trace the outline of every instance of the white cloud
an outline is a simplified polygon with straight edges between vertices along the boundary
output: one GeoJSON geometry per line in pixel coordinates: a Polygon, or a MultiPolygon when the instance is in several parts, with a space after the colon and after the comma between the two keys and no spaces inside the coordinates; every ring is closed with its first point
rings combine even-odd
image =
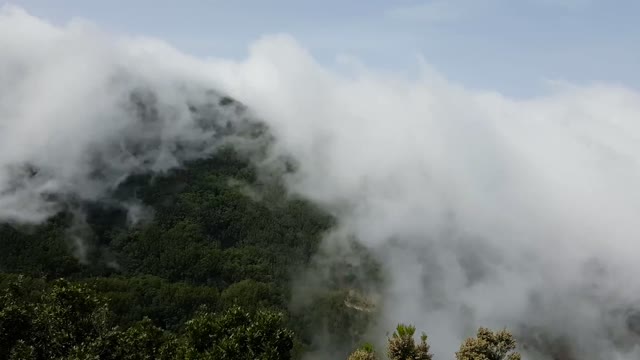
{"type": "Polygon", "coordinates": [[[0,219],[22,221],[39,221],[56,211],[56,205],[46,200],[50,193],[82,199],[98,199],[129,174],[143,170],[162,171],[179,165],[188,158],[204,156],[218,145],[210,128],[203,128],[189,112],[188,106],[201,100],[205,85],[197,73],[202,64],[179,53],[160,41],[144,39],[113,39],[85,22],[75,21],[65,27],[54,27],[12,7],[3,7],[0,13],[0,147],[0,219]],[[154,119],[138,117],[130,98],[133,92],[152,90],[158,116],[154,119]],[[147,149],[139,154],[132,154],[141,149],[147,149]],[[184,72],[190,68],[192,76],[184,72]],[[161,52],[162,58],[154,57],[161,52]]]}
{"type": "Polygon", "coordinates": [[[569,339],[581,359],[619,358],[632,360],[636,354],[617,350],[609,343],[609,333],[628,334],[624,318],[610,315],[638,303],[640,284],[628,277],[639,270],[634,254],[640,249],[634,237],[638,230],[636,216],[640,208],[640,192],[634,184],[640,181],[640,148],[636,140],[640,133],[636,120],[640,114],[640,93],[615,86],[563,87],[545,96],[523,101],[488,92],[470,91],[432,75],[422,80],[405,80],[358,67],[358,73],[345,77],[327,70],[313,60],[306,51],[287,38],[266,38],[254,45],[247,61],[213,68],[224,78],[225,89],[249,104],[272,125],[282,150],[301,159],[301,173],[291,181],[292,189],[330,207],[350,205],[341,218],[344,231],[353,233],[382,255],[391,280],[386,296],[385,325],[387,330],[399,321],[411,322],[428,331],[437,355],[446,358],[473,327],[485,325],[519,330],[519,326],[537,327],[556,337],[569,339]],[[605,269],[601,279],[587,274],[595,263],[605,269]],[[400,247],[390,246],[389,239],[400,240],[400,247]]]}

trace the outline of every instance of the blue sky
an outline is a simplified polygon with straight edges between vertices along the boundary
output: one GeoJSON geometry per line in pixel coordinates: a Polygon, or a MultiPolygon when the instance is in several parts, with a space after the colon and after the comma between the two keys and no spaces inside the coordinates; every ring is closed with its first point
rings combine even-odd
{"type": "Polygon", "coordinates": [[[246,53],[247,45],[264,34],[290,33],[322,62],[332,65],[337,55],[352,55],[369,65],[392,70],[405,71],[417,65],[417,57],[421,56],[449,78],[472,88],[492,89],[516,96],[534,94],[544,89],[545,80],[561,80],[584,84],[595,82],[610,82],[640,88],[640,0],[506,0],[352,1],[236,0],[232,1],[202,0],[112,0],[106,1],[66,0],[12,0],[11,4],[21,6],[32,14],[61,24],[75,17],[86,18],[111,31],[128,34],[142,34],[162,38],[184,51],[199,56],[218,56],[240,58],[246,53]]]}

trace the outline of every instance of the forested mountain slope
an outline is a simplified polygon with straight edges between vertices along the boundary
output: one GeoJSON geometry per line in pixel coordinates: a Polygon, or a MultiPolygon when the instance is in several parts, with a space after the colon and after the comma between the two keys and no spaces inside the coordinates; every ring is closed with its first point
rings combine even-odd
{"type": "MultiPolygon", "coordinates": [[[[319,329],[336,327],[335,335],[347,350],[355,340],[343,336],[352,326],[348,313],[359,314],[345,305],[346,289],[338,286],[327,287],[325,294],[292,310],[290,304],[292,278],[300,276],[310,264],[324,234],[331,229],[334,218],[306,200],[287,194],[282,183],[284,174],[294,168],[288,160],[277,159],[265,166],[270,136],[261,123],[239,116],[245,109],[231,99],[209,93],[210,102],[191,107],[194,116],[199,116],[203,128],[214,128],[220,140],[207,157],[189,159],[177,168],[166,171],[140,171],[120,179],[99,198],[89,200],[58,193],[46,194],[59,211],[42,224],[35,225],[9,221],[0,225],[0,266],[3,288],[8,288],[19,273],[28,277],[20,285],[38,293],[49,287],[54,279],[64,278],[76,284],[86,284],[108,303],[110,316],[107,323],[127,328],[147,317],[153,325],[168,330],[177,330],[204,305],[209,311],[224,311],[237,305],[252,313],[260,309],[271,309],[285,314],[288,327],[295,330],[296,353],[310,347],[319,329]]],[[[154,109],[153,92],[132,93],[131,102],[141,122],[151,124],[158,120],[154,109]]],[[[146,162],[155,144],[151,141],[123,143],[129,156],[146,162]]],[[[25,164],[23,171],[15,173],[17,181],[41,176],[40,169],[25,164]]],[[[93,169],[97,178],[110,171],[105,159],[96,158],[93,169]]]]}

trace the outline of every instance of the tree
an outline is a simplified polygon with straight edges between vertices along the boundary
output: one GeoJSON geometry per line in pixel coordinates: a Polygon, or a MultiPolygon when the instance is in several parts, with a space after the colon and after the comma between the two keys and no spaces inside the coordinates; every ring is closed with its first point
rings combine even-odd
{"type": "Polygon", "coordinates": [[[293,333],[282,326],[282,315],[271,311],[259,310],[252,314],[236,306],[221,314],[217,314],[204,311],[200,313],[186,324],[185,335],[179,340],[181,341],[178,352],[178,358],[191,359],[223,359],[246,360],[286,360],[291,358],[290,352],[293,346],[293,333]]]}
{"type": "Polygon", "coordinates": [[[75,347],[98,336],[107,329],[107,305],[88,288],[62,280],[55,281],[50,289],[42,294],[35,302],[28,301],[29,295],[29,290],[25,283],[24,279],[20,277],[6,289],[0,297],[0,356],[4,358],[8,356],[15,358],[51,359],[64,357],[75,347]]]}
{"type": "Polygon", "coordinates": [[[108,328],[107,324],[108,309],[105,301],[99,297],[90,289],[79,284],[73,284],[63,280],[57,280],[48,292],[44,293],[40,301],[34,305],[34,318],[30,336],[37,350],[38,358],[47,359],[56,358],[67,355],[72,347],[90,341],[105,332],[108,328]]]}
{"type": "Polygon", "coordinates": [[[376,360],[378,359],[376,354],[371,344],[365,344],[360,348],[355,351],[349,356],[348,360],[376,360]]]}
{"type": "Polygon", "coordinates": [[[276,307],[281,307],[285,304],[277,288],[271,284],[257,282],[250,279],[246,279],[231,285],[221,293],[221,299],[222,305],[226,308],[230,308],[236,304],[246,310],[252,309],[276,307]]]}
{"type": "Polygon", "coordinates": [[[33,325],[33,307],[25,304],[20,299],[23,288],[23,278],[19,277],[16,281],[9,284],[4,290],[0,296],[0,358],[4,359],[9,357],[12,352],[13,348],[20,344],[20,349],[16,349],[16,353],[22,354],[30,351],[28,345],[19,342],[24,338],[28,337],[33,325]]]}
{"type": "Polygon", "coordinates": [[[387,351],[388,357],[392,360],[431,360],[433,356],[429,353],[430,347],[426,342],[427,338],[427,335],[423,333],[420,338],[421,340],[420,344],[416,345],[413,337],[415,333],[415,327],[410,325],[399,324],[396,329],[391,338],[388,339],[388,347],[387,351]]]}
{"type": "Polygon", "coordinates": [[[171,334],[157,327],[147,317],[145,319],[126,329],[114,328],[101,334],[90,341],[77,346],[72,350],[68,360],[94,359],[107,360],[169,360],[174,358],[175,337],[171,334]]]}
{"type": "Polygon", "coordinates": [[[485,328],[479,328],[476,338],[469,338],[461,345],[460,349],[456,354],[456,360],[521,360],[521,355],[514,351],[516,347],[516,342],[512,335],[506,330],[495,332],[485,328]]]}
{"type": "MultiPolygon", "coordinates": [[[[416,327],[409,325],[399,324],[392,336],[388,339],[387,348],[387,355],[390,360],[432,360],[432,355],[430,352],[430,347],[427,342],[427,335],[423,333],[420,338],[420,343],[416,344],[414,338],[416,327]]],[[[376,360],[377,358],[372,345],[367,344],[358,349],[349,356],[348,360],[376,360]]]]}
{"type": "Polygon", "coordinates": [[[247,312],[236,306],[222,313],[201,311],[180,330],[175,334],[157,327],[148,317],[127,328],[111,327],[113,318],[104,300],[85,285],[57,280],[37,296],[33,295],[30,286],[19,277],[0,293],[0,359],[41,360],[49,359],[70,360],[105,360],[116,359],[133,360],[214,359],[263,360],[290,359],[290,352],[293,346],[293,333],[282,325],[282,314],[264,310],[247,312]]]}

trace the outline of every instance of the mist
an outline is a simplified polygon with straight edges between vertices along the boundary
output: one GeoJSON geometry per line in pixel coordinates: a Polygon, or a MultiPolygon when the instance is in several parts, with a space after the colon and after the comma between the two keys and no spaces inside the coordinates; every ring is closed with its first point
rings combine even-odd
{"type": "MultiPolygon", "coordinates": [[[[87,22],[75,21],[62,28],[52,26],[15,7],[4,6],[0,13],[0,162],[0,219],[22,223],[38,223],[64,208],[83,201],[99,200],[113,190],[130,175],[141,173],[161,173],[180,166],[187,161],[208,156],[234,136],[241,134],[246,124],[239,107],[228,103],[223,96],[186,72],[172,70],[172,60],[162,64],[148,48],[163,47],[162,43],[143,39],[113,39],[87,22]]],[[[131,209],[130,216],[136,212],[135,204],[122,204],[131,209]]]]}
{"type": "MultiPolygon", "coordinates": [[[[548,348],[557,344],[577,359],[638,359],[638,327],[633,325],[634,309],[640,309],[640,283],[634,276],[640,272],[637,217],[640,212],[640,92],[612,84],[577,85],[550,82],[546,95],[522,100],[492,91],[473,90],[452,82],[425,63],[417,63],[418,74],[382,72],[355,61],[344,63],[340,69],[324,66],[289,35],[266,36],[250,45],[247,57],[239,61],[220,58],[200,59],[184,54],[157,39],[113,37],[83,20],[56,27],[11,6],[0,9],[0,220],[39,223],[60,210],[60,199],[100,199],[128,176],[140,172],[162,172],[213,153],[226,139],[220,135],[220,124],[204,123],[189,105],[209,103],[209,89],[227,95],[247,105],[252,116],[266,123],[275,139],[270,157],[289,156],[297,160],[298,170],[286,178],[288,189],[323,206],[338,218],[339,233],[352,234],[381,260],[388,284],[381,294],[382,317],[376,333],[380,339],[399,322],[412,323],[428,333],[436,358],[451,358],[461,340],[473,334],[478,326],[509,328],[529,345],[522,351],[529,359],[551,359],[548,348]],[[155,103],[155,121],[147,122],[137,115],[136,96],[155,103]]],[[[215,105],[206,116],[223,124],[241,125],[243,116],[215,105]]]]}

